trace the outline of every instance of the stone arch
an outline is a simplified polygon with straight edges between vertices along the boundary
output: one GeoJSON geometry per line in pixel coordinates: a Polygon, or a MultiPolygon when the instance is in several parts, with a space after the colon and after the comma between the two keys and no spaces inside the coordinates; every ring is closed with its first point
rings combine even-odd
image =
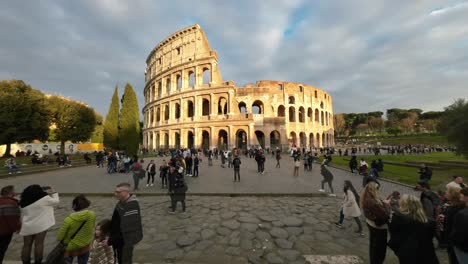
{"type": "Polygon", "coordinates": [[[194,103],[190,100],[188,101],[187,102],[187,117],[191,118],[192,117],[194,116],[194,103]]]}
{"type": "Polygon", "coordinates": [[[320,147],[319,148],[321,147],[321,142],[320,144],[321,140],[320,135],[318,132],[316,135],[316,147],[320,147]]]}
{"type": "Polygon", "coordinates": [[[181,137],[179,132],[175,132],[174,135],[174,147],[178,149],[180,148],[181,144],[181,137]]]}
{"type": "Polygon", "coordinates": [[[149,135],[149,142],[148,146],[149,144],[149,149],[154,149],[153,142],[153,132],[150,132],[149,135]]]}
{"type": "Polygon", "coordinates": [[[164,135],[164,148],[167,149],[169,148],[169,135],[170,134],[166,133],[164,135]]]}
{"type": "Polygon", "coordinates": [[[169,106],[170,105],[166,104],[164,110],[164,120],[169,120],[170,114],[169,106]]]}
{"type": "Polygon", "coordinates": [[[325,112],[321,111],[321,124],[323,127],[324,123],[324,113],[325,112]]]}
{"type": "Polygon", "coordinates": [[[318,98],[318,92],[316,89],[314,92],[314,97],[317,98],[318,98]]]}
{"type": "Polygon", "coordinates": [[[202,116],[206,116],[210,115],[210,104],[209,100],[204,98],[202,101],[202,116]]]}
{"type": "Polygon", "coordinates": [[[315,147],[314,136],[313,132],[312,134],[311,132],[309,135],[309,146],[311,147],[315,147]]]}
{"type": "Polygon", "coordinates": [[[226,130],[222,129],[220,129],[218,133],[218,145],[217,143],[218,149],[224,150],[228,148],[228,137],[229,139],[228,132],[226,130]]]}
{"type": "Polygon", "coordinates": [[[203,149],[209,149],[210,147],[210,133],[208,131],[204,130],[202,132],[201,142],[200,146],[201,145],[203,149]]]}
{"type": "Polygon", "coordinates": [[[281,147],[281,135],[277,130],[273,130],[270,134],[270,148],[272,149],[276,147],[281,147]]]}
{"type": "Polygon", "coordinates": [[[278,111],[277,116],[280,117],[285,117],[285,107],[283,105],[279,105],[281,106],[278,106],[278,111]]]}
{"type": "Polygon", "coordinates": [[[299,109],[299,122],[304,123],[305,121],[305,109],[301,106],[299,109]]]}
{"type": "Polygon", "coordinates": [[[227,99],[224,97],[220,97],[218,101],[218,114],[227,114],[227,110],[228,106],[227,103],[227,99]]]}
{"type": "Polygon", "coordinates": [[[194,144],[195,136],[194,138],[194,133],[192,131],[188,131],[187,136],[187,147],[191,149],[195,147],[194,144]]]}
{"type": "Polygon", "coordinates": [[[293,131],[291,131],[289,137],[290,148],[291,147],[296,147],[297,145],[297,134],[293,131]]]}
{"type": "Polygon", "coordinates": [[[155,148],[158,149],[160,148],[160,135],[158,132],[156,135],[156,142],[155,140],[156,144],[155,148]]]}
{"type": "Polygon", "coordinates": [[[302,94],[303,90],[303,86],[299,86],[299,90],[302,94]]]}
{"type": "Polygon", "coordinates": [[[329,120],[328,116],[329,118],[328,112],[325,112],[325,119],[326,123],[325,121],[326,125],[327,127],[329,124],[329,120]]]}
{"type": "Polygon", "coordinates": [[[182,79],[181,74],[177,74],[176,77],[176,85],[177,83],[176,87],[179,92],[182,88],[182,79]]]}
{"type": "Polygon", "coordinates": [[[162,95],[162,82],[160,82],[162,81],[158,82],[158,86],[157,93],[158,98],[160,98],[162,95]]]}
{"type": "Polygon", "coordinates": [[[174,117],[175,119],[179,119],[181,114],[180,111],[181,113],[181,108],[179,103],[175,103],[174,108],[174,117]]]}
{"type": "Polygon", "coordinates": [[[265,147],[265,135],[263,131],[257,130],[255,131],[255,135],[260,146],[264,149],[265,147]]]}
{"type": "Polygon", "coordinates": [[[171,80],[172,79],[168,78],[166,80],[166,94],[170,94],[171,90],[171,80]]]}
{"type": "Polygon", "coordinates": [[[292,106],[290,107],[289,108],[289,122],[296,122],[295,108],[292,106]]]}
{"type": "Polygon", "coordinates": [[[307,113],[308,120],[309,122],[313,122],[313,111],[311,107],[309,107],[307,113]]]}
{"type": "Polygon", "coordinates": [[[320,105],[320,109],[321,107],[323,110],[324,106],[323,101],[321,101],[320,105]]]}
{"type": "Polygon", "coordinates": [[[241,114],[246,114],[247,112],[246,104],[244,102],[240,102],[238,105],[239,111],[241,114]]]}
{"type": "Polygon", "coordinates": [[[248,137],[246,131],[242,129],[238,129],[236,133],[236,144],[235,146],[240,149],[246,150],[247,149],[248,137]]]}
{"type": "Polygon", "coordinates": [[[156,121],[159,122],[160,122],[161,118],[160,107],[158,106],[156,110],[156,121]]]}
{"type": "Polygon", "coordinates": [[[322,133],[322,144],[325,148],[326,146],[326,138],[325,133],[322,133]]]}
{"type": "Polygon", "coordinates": [[[188,73],[189,87],[195,87],[195,75],[194,71],[190,70],[188,73]]]}
{"type": "Polygon", "coordinates": [[[304,148],[307,146],[307,138],[305,133],[303,132],[301,132],[299,133],[300,145],[303,149],[304,148]]]}
{"type": "Polygon", "coordinates": [[[154,120],[154,112],[152,107],[149,112],[149,124],[153,124],[154,120]]]}
{"type": "Polygon", "coordinates": [[[318,109],[315,109],[315,122],[320,122],[320,114],[318,109]]]}
{"type": "Polygon", "coordinates": [[[253,102],[252,107],[252,114],[264,114],[264,105],[262,101],[258,100],[257,100],[253,102]]]}
{"type": "Polygon", "coordinates": [[[209,68],[208,67],[204,67],[202,71],[203,73],[203,84],[209,84],[211,81],[211,72],[209,68]]]}
{"type": "Polygon", "coordinates": [[[295,97],[293,96],[289,96],[288,99],[288,104],[295,104],[295,97]]]}

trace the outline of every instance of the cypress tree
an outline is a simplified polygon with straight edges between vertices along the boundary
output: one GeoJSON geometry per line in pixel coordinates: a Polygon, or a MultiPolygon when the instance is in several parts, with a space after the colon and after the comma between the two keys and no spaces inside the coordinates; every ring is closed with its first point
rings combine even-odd
{"type": "Polygon", "coordinates": [[[127,83],[125,87],[124,94],[122,98],[122,108],[120,114],[120,122],[119,141],[121,150],[125,150],[127,154],[132,155],[137,154],[139,143],[140,130],[139,111],[137,97],[131,85],[127,83]]]}
{"type": "Polygon", "coordinates": [[[104,129],[103,133],[104,141],[104,146],[108,148],[118,149],[119,145],[119,110],[120,106],[119,104],[118,87],[116,86],[109,109],[109,110],[104,123],[104,129]]]}

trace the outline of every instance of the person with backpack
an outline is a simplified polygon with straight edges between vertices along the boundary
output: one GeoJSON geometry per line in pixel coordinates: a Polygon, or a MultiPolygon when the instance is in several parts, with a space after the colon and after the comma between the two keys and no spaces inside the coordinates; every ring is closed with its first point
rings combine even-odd
{"type": "Polygon", "coordinates": [[[236,180],[240,182],[240,167],[241,161],[239,157],[237,156],[235,156],[232,162],[233,163],[234,175],[234,183],[236,180]]]}
{"type": "Polygon", "coordinates": [[[183,168],[179,166],[171,166],[169,170],[169,193],[171,200],[171,207],[169,213],[174,215],[177,203],[177,202],[181,201],[182,207],[182,212],[185,213],[186,211],[186,206],[185,199],[188,188],[183,175],[183,168]]]}
{"type": "Polygon", "coordinates": [[[344,197],[342,205],[340,211],[340,216],[339,220],[335,225],[340,228],[342,228],[345,217],[352,217],[355,221],[358,227],[357,233],[361,235],[359,236],[364,236],[363,230],[361,222],[359,218],[361,216],[361,212],[359,206],[359,196],[350,180],[345,180],[343,189],[344,193],[344,197]]]}

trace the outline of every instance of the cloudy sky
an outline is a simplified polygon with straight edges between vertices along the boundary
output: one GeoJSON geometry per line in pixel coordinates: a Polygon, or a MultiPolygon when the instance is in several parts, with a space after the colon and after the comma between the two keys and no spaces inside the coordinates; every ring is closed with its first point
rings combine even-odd
{"type": "Polygon", "coordinates": [[[85,102],[105,116],[107,112],[114,87],[118,85],[121,93],[126,82],[131,83],[138,94],[141,109],[143,102],[144,72],[146,58],[155,45],[175,31],[196,23],[200,24],[207,36],[213,49],[218,51],[220,68],[224,80],[233,80],[238,86],[264,79],[299,82],[320,87],[333,95],[335,112],[355,112],[384,111],[389,108],[420,108],[425,111],[441,110],[458,98],[468,98],[468,1],[441,0],[403,1],[258,0],[218,1],[200,0],[196,1],[104,0],[58,1],[1,1],[0,6],[0,79],[20,79],[45,92],[61,95],[85,102]]]}

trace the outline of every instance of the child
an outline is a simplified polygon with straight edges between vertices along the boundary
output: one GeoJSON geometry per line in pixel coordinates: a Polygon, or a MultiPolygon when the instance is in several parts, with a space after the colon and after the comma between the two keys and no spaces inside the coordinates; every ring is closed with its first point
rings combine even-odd
{"type": "Polygon", "coordinates": [[[93,242],[88,261],[89,264],[114,264],[114,255],[113,251],[112,246],[107,245],[107,241],[110,233],[111,222],[109,219],[105,219],[100,221],[96,227],[95,232],[95,238],[93,242]]]}

